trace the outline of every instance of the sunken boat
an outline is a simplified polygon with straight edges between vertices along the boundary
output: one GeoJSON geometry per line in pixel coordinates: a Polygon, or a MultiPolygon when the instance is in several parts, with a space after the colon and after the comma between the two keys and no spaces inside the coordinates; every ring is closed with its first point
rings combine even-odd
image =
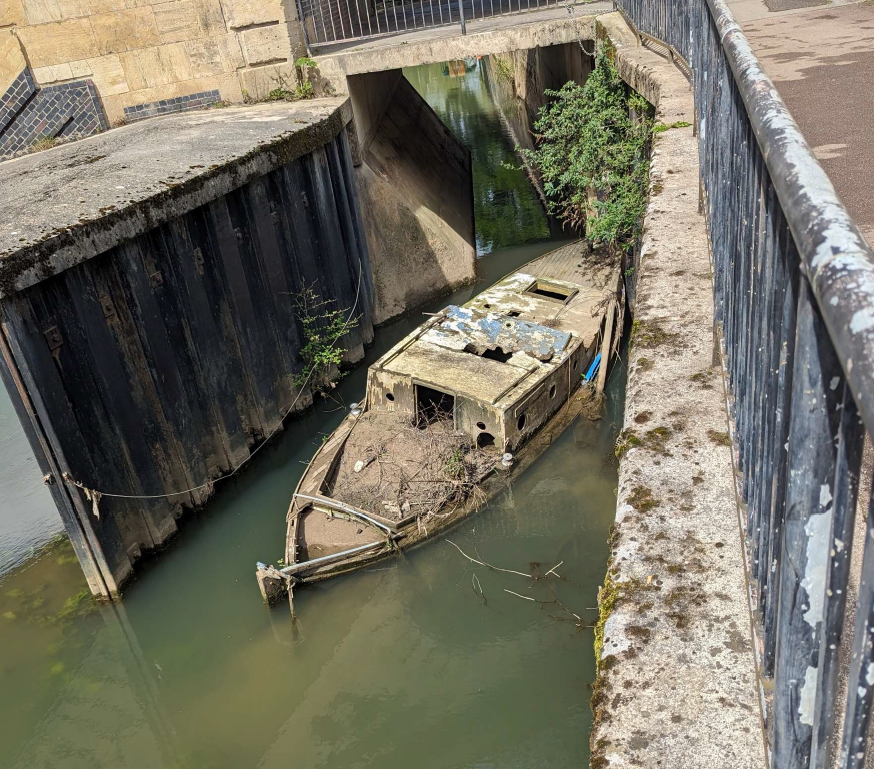
{"type": "Polygon", "coordinates": [[[354,570],[421,543],[480,508],[545,451],[604,386],[607,364],[618,346],[625,308],[621,270],[614,264],[594,261],[582,240],[531,261],[462,306],[448,305],[407,336],[369,368],[365,395],[317,451],[300,480],[288,510],[284,562],[277,566],[258,563],[256,574],[265,601],[270,605],[293,593],[293,587],[354,570]]]}

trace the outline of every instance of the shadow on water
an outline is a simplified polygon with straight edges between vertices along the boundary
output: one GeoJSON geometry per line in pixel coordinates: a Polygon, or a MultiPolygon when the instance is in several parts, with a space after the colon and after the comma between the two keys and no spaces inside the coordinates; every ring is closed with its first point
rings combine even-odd
{"type": "MultiPolygon", "coordinates": [[[[261,605],[253,574],[256,560],[275,561],[282,555],[287,503],[307,460],[364,389],[366,366],[423,319],[418,312],[380,329],[365,363],[346,376],[331,397],[288,424],[284,435],[265,451],[252,470],[227,483],[207,511],[192,517],[173,547],[147,565],[121,605],[97,606],[90,599],[68,543],[57,543],[0,581],[0,736],[4,767],[240,768],[305,767],[576,767],[588,764],[589,688],[594,675],[591,628],[578,628],[545,583],[475,566],[446,541],[447,537],[472,556],[505,568],[528,571],[531,561],[554,567],[565,580],[551,582],[561,602],[589,625],[594,623],[597,587],[605,572],[608,528],[614,516],[616,473],[612,450],[623,412],[624,366],[613,369],[604,419],[577,422],[505,494],[447,534],[408,555],[297,593],[300,630],[295,633],[285,606],[269,612],[261,605]]],[[[424,310],[464,301],[522,263],[562,244],[557,240],[535,240],[538,205],[528,205],[522,171],[508,181],[493,172],[491,149],[475,158],[478,185],[503,184],[533,242],[510,245],[512,227],[496,227],[482,238],[492,252],[481,260],[479,282],[424,310]]],[[[483,147],[503,141],[499,132],[486,141],[470,125],[501,127],[483,118],[489,102],[481,94],[454,102],[455,83],[434,91],[444,81],[438,67],[410,78],[440,112],[442,103],[483,147]]],[[[540,209],[539,232],[550,233],[540,209]]]]}

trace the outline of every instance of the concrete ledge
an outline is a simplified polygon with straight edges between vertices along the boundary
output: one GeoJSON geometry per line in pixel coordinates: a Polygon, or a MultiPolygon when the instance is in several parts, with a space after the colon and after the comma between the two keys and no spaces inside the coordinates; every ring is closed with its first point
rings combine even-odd
{"type": "MultiPolygon", "coordinates": [[[[706,225],[698,210],[698,146],[691,127],[677,127],[656,135],[651,166],[651,194],[637,276],[637,302],[630,356],[624,428],[617,445],[621,455],[617,509],[609,571],[599,598],[602,620],[596,632],[599,673],[593,693],[592,767],[740,768],[764,766],[766,761],[753,651],[744,557],[734,487],[724,396],[719,371],[713,369],[712,282],[706,225]]],[[[614,44],[620,74],[655,103],[658,122],[693,122],[693,97],[684,76],[667,61],[638,45],[618,13],[600,17],[600,33],[614,44]]]]}
{"type": "MultiPolygon", "coordinates": [[[[463,36],[452,28],[445,27],[427,31],[424,38],[413,37],[400,43],[377,41],[341,52],[316,54],[320,76],[328,80],[337,92],[346,92],[345,78],[352,75],[466,58],[470,56],[480,56],[595,39],[597,13],[577,8],[578,15],[569,15],[566,9],[553,9],[548,11],[494,18],[481,22],[481,29],[463,36]],[[522,17],[528,23],[518,23],[522,17]]],[[[599,9],[603,9],[606,4],[599,4],[599,9]]]]}
{"type": "Polygon", "coordinates": [[[205,111],[166,117],[120,128],[85,140],[3,163],[0,196],[4,203],[0,221],[0,297],[26,288],[229,192],[333,140],[352,119],[351,106],[346,98],[326,98],[293,104],[283,103],[205,111]]]}

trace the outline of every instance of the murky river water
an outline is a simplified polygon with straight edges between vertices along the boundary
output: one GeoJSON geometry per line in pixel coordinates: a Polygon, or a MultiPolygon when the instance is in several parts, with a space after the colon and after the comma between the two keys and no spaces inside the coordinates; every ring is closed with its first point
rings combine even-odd
{"type": "MultiPolygon", "coordinates": [[[[261,605],[253,574],[255,560],[274,561],[282,555],[286,506],[306,460],[364,390],[364,364],[342,381],[336,396],[291,423],[279,442],[263,451],[257,465],[224,487],[208,510],[192,517],[167,553],[145,565],[122,605],[98,606],[91,602],[69,545],[59,543],[0,578],[0,767],[237,769],[244,767],[517,768],[587,766],[590,683],[594,676],[591,629],[577,627],[571,611],[592,625],[597,587],[605,571],[607,531],[615,510],[615,468],[611,452],[621,415],[624,372],[618,365],[612,376],[605,419],[576,424],[505,494],[454,530],[406,557],[296,594],[300,625],[295,632],[285,607],[269,612],[261,605]],[[563,561],[557,571],[566,581],[533,582],[517,575],[475,567],[447,539],[471,555],[501,567],[525,572],[537,561],[542,572],[563,561]]],[[[434,304],[461,303],[520,264],[558,245],[524,176],[498,165],[514,159],[478,70],[451,78],[438,65],[407,74],[445,120],[473,149],[480,234],[480,284],[434,304]]],[[[2,491],[0,534],[12,548],[8,563],[25,555],[34,537],[11,534],[51,521],[34,467],[11,425],[4,393],[0,408],[2,491]]],[[[380,329],[367,364],[423,319],[417,314],[380,329]]]]}

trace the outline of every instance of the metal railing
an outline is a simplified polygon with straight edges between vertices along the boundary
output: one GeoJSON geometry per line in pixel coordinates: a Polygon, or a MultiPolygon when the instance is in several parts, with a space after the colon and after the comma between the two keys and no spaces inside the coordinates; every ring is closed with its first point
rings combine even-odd
{"type": "Polygon", "coordinates": [[[874,512],[869,507],[846,700],[838,701],[837,688],[864,435],[874,427],[874,258],[723,0],[616,0],[636,28],[669,44],[685,58],[692,72],[699,133],[700,171],[712,250],[716,319],[722,330],[740,484],[746,508],[753,599],[759,624],[761,674],[773,680],[773,693],[766,702],[771,761],[776,769],[825,769],[835,764],[829,748],[834,730],[843,727],[838,767],[863,767],[874,684],[874,512]]]}
{"type": "Polygon", "coordinates": [[[462,33],[466,32],[466,22],[503,15],[523,13],[561,6],[571,7],[576,3],[566,0],[297,0],[299,17],[303,20],[304,33],[309,47],[402,33],[455,24],[460,24],[462,33]]]}

